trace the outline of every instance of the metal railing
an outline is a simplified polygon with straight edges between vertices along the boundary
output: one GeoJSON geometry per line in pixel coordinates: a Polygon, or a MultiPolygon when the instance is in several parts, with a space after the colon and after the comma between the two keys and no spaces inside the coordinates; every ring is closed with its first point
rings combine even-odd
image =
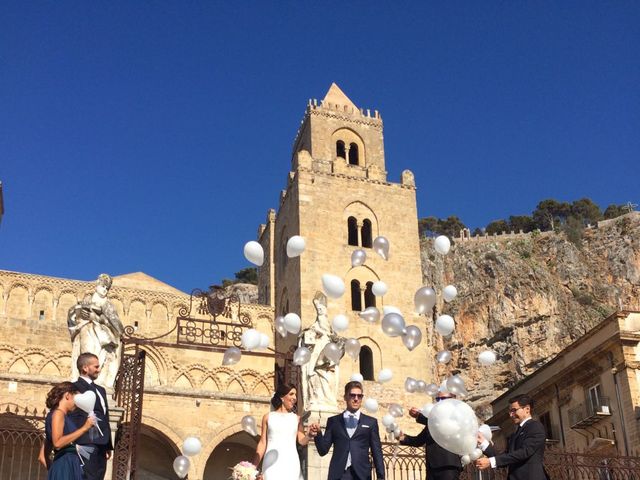
{"type": "MultiPolygon", "coordinates": [[[[544,460],[544,466],[551,480],[640,480],[640,457],[608,456],[566,452],[546,452],[544,460]]],[[[425,449],[405,446],[384,442],[383,447],[383,452],[386,475],[386,480],[428,480],[425,449]]],[[[507,468],[493,470],[478,471],[473,465],[469,465],[461,472],[460,480],[507,480],[507,468]]],[[[377,478],[373,470],[372,479],[377,478]]]]}
{"type": "Polygon", "coordinates": [[[569,410],[569,417],[572,428],[581,428],[586,427],[598,422],[601,418],[611,416],[609,397],[603,396],[594,401],[588,401],[577,406],[569,410]]]}
{"type": "Polygon", "coordinates": [[[38,454],[44,438],[43,425],[43,418],[35,412],[10,412],[8,407],[6,411],[0,414],[0,479],[23,480],[44,480],[47,476],[47,470],[38,462],[38,454]]]}

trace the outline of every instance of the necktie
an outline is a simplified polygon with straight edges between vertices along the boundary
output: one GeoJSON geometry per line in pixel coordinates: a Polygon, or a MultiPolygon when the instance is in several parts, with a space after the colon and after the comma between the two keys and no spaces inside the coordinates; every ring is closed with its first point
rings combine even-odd
{"type": "Polygon", "coordinates": [[[350,414],[347,420],[347,428],[352,429],[358,428],[357,427],[357,420],[354,414],[350,414]]]}

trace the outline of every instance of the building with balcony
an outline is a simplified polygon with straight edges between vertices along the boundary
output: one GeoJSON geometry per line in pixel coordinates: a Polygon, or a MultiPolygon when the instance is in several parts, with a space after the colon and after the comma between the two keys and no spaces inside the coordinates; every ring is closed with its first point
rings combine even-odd
{"type": "Polygon", "coordinates": [[[640,311],[625,310],[614,313],[578,340],[563,350],[537,371],[522,380],[492,402],[494,415],[487,423],[502,427],[496,442],[504,444],[506,438],[514,429],[508,413],[509,399],[518,394],[529,394],[534,400],[534,415],[546,426],[548,447],[554,446],[570,451],[640,456],[640,311]]]}

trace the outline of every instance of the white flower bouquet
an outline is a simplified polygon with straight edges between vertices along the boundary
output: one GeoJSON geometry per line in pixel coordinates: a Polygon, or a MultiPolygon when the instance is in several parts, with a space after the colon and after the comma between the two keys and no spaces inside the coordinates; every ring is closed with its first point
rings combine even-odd
{"type": "Polygon", "coordinates": [[[255,480],[258,474],[258,471],[255,465],[247,461],[242,461],[235,465],[232,469],[232,474],[230,480],[255,480]]]}

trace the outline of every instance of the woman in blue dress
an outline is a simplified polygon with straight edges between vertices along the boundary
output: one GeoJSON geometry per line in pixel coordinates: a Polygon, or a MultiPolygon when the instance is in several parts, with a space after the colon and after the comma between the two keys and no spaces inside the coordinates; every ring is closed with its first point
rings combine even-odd
{"type": "Polygon", "coordinates": [[[95,425],[95,418],[89,416],[83,426],[76,429],[75,425],[67,418],[67,414],[76,408],[74,401],[74,396],[78,391],[72,382],[62,382],[51,389],[47,396],[46,405],[50,410],[45,420],[45,426],[46,442],[41,455],[45,457],[49,450],[48,446],[54,450],[53,462],[49,468],[47,480],[82,480],[83,476],[81,464],[81,459],[74,442],[82,435],[95,425]]]}

